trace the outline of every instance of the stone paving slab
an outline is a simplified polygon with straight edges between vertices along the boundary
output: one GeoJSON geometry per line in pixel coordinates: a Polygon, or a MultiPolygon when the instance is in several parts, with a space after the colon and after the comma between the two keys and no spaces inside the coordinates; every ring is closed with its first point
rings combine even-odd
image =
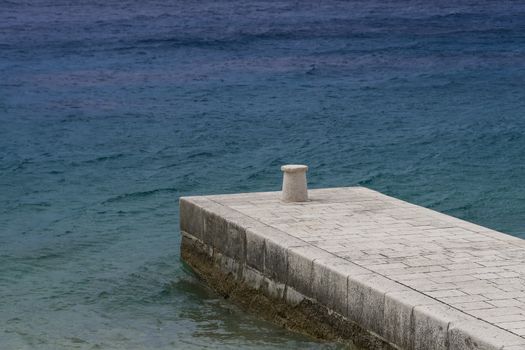
{"type": "Polygon", "coordinates": [[[181,198],[181,228],[183,232],[192,235],[234,259],[238,259],[251,268],[303,295],[311,297],[403,349],[525,349],[525,240],[461,220],[360,187],[309,190],[309,202],[299,203],[285,203],[280,200],[280,192],[253,193],[181,198]]]}

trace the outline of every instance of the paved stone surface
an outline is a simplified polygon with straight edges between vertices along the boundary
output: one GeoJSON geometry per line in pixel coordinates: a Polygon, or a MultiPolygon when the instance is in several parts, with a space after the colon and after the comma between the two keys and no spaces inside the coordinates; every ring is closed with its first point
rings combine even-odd
{"type": "MultiPolygon", "coordinates": [[[[474,322],[483,321],[492,330],[503,330],[516,336],[507,348],[525,349],[525,343],[518,340],[525,338],[525,240],[514,237],[393,198],[365,188],[354,187],[309,190],[309,201],[304,203],[285,203],[280,200],[280,192],[274,192],[210,196],[204,198],[285,233],[306,244],[330,253],[326,258],[333,256],[348,261],[362,269],[363,283],[369,287],[370,276],[381,276],[407,289],[390,289],[395,304],[384,303],[383,308],[397,308],[404,303],[417,305],[417,297],[422,295],[454,312],[460,320],[464,315],[474,322]],[[404,299],[403,293],[416,293],[404,299]]],[[[414,311],[415,317],[427,314],[423,301],[414,311]]],[[[395,312],[394,317],[406,317],[395,322],[409,322],[410,316],[395,312]]],[[[454,322],[447,321],[445,332],[454,332],[454,322]]],[[[469,327],[469,322],[457,321],[458,327],[469,327]]],[[[399,339],[397,343],[402,345],[405,340],[399,339]]],[[[389,333],[383,324],[382,331],[389,333]]],[[[333,290],[331,295],[340,291],[333,290]]]]}

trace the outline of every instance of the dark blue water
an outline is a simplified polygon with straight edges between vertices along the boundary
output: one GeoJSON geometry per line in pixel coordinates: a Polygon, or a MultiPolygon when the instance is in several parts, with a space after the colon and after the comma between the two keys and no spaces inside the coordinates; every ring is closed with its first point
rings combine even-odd
{"type": "Polygon", "coordinates": [[[296,162],[310,164],[310,187],[363,185],[440,211],[525,238],[525,3],[521,1],[199,1],[16,1],[0,0],[0,348],[14,349],[266,348],[318,348],[316,341],[280,329],[247,315],[209,290],[182,265],[179,257],[178,196],[280,189],[280,164],[296,162]]]}

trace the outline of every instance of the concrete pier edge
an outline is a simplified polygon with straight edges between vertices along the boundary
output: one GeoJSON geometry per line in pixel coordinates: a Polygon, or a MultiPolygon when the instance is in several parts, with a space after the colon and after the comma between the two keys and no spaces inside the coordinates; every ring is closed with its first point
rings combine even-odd
{"type": "Polygon", "coordinates": [[[328,308],[294,290],[263,276],[260,272],[245,266],[240,279],[238,275],[240,264],[236,261],[212,249],[201,241],[190,235],[183,233],[182,240],[182,258],[204,282],[220,294],[249,312],[289,330],[311,336],[322,340],[339,342],[348,346],[350,350],[357,349],[392,350],[399,348],[340,315],[328,308]]]}
{"type": "MultiPolygon", "coordinates": [[[[180,221],[183,238],[181,247],[183,258],[196,249],[195,241],[200,242],[199,249],[215,259],[215,265],[220,273],[228,274],[247,287],[260,291],[270,298],[283,300],[290,305],[297,305],[307,299],[315,302],[365,330],[382,341],[381,346],[386,350],[385,343],[393,348],[406,349],[453,350],[458,349],[525,349],[525,339],[485,321],[467,314],[406,285],[318,247],[221,203],[229,200],[252,199],[262,194],[261,198],[279,196],[279,192],[214,196],[184,197],[180,199],[180,221]]],[[[494,236],[493,231],[479,227],[480,235],[494,236]]],[[[428,215],[441,217],[446,215],[427,210],[428,215]]],[[[306,203],[293,205],[310,205],[306,203]]]]}

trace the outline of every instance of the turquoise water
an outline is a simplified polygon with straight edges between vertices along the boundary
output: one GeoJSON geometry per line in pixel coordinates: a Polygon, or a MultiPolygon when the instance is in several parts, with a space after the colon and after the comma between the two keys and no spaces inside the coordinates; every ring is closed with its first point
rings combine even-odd
{"type": "Polygon", "coordinates": [[[92,1],[82,4],[66,1],[0,1],[0,349],[62,349],[221,348],[238,349],[338,347],[287,332],[243,312],[208,289],[179,261],[178,198],[185,195],[280,189],[280,164],[307,163],[311,187],[360,185],[518,236],[525,236],[525,6],[524,2],[446,1],[305,1],[301,2],[193,1],[92,1]]]}

